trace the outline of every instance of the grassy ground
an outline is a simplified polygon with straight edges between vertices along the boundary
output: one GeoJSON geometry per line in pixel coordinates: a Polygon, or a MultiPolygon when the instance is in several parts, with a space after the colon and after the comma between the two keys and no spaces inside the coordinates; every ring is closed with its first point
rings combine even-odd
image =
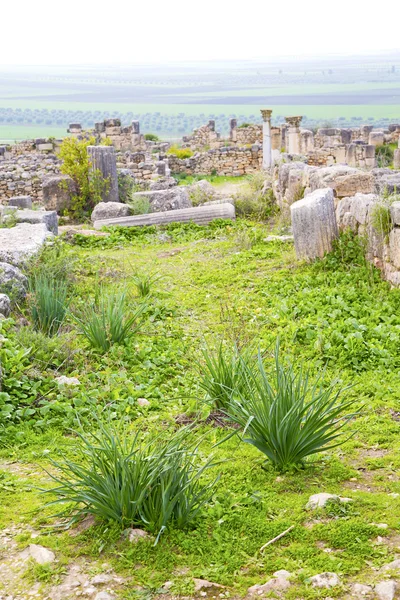
{"type": "MultiPolygon", "coordinates": [[[[114,588],[119,598],[153,597],[166,581],[171,581],[170,594],[193,595],[193,576],[227,586],[223,597],[242,596],[250,585],[265,582],[279,568],[292,572],[292,585],[285,598],[344,597],[351,581],[373,582],[382,577],[375,569],[394,558],[400,549],[399,460],[399,403],[400,293],[381,281],[378,272],[366,264],[354,242],[349,241],[328,258],[311,265],[297,262],[291,244],[263,242],[269,228],[240,221],[209,226],[170,226],[162,233],[153,229],[113,233],[109,238],[75,238],[75,245],[61,245],[57,261],[66,259],[72,282],[71,310],[79,310],[102,284],[109,289],[125,287],[134,297],[133,273],[137,270],[162,274],[151,299],[145,330],[126,346],[115,347],[102,357],[89,350],[71,318],[59,336],[50,341],[34,333],[30,325],[2,323],[2,332],[15,347],[31,348],[30,355],[13,366],[13,377],[26,381],[14,393],[32,410],[8,414],[3,405],[0,459],[0,527],[16,546],[0,542],[0,557],[9,567],[0,589],[8,594],[25,594],[36,585],[37,598],[45,598],[55,584],[62,583],[72,564],[93,575],[107,567],[125,579],[114,588]],[[338,377],[362,412],[350,426],[353,437],[342,447],[313,458],[304,470],[278,474],[256,449],[233,437],[213,450],[223,462],[215,471],[221,474],[213,498],[191,531],[167,530],[155,548],[151,538],[134,544],[124,540],[118,527],[100,522],[76,535],[55,530],[54,508],[47,506],[38,488],[52,485],[42,468],[52,468],[48,460],[73,456],[77,441],[66,428],[76,425],[77,415],[86,429],[93,428],[92,414],[99,409],[112,418],[124,418],[151,431],[175,428],[175,417],[194,407],[205,408],[198,388],[200,351],[205,339],[210,346],[222,339],[257,342],[272,364],[272,348],[280,335],[282,352],[298,365],[304,361],[315,374],[325,367],[327,381],[338,377]],[[57,561],[45,569],[30,565],[27,573],[13,577],[18,553],[31,542],[53,549],[57,561]],[[352,504],[313,511],[304,509],[310,495],[323,491],[353,498],[352,504]],[[330,590],[314,590],[306,578],[326,570],[338,573],[344,585],[330,590]],[[60,392],[54,384],[54,375],[78,376],[81,387],[60,392]],[[294,530],[260,553],[261,546],[292,525],[294,530]],[[136,402],[140,396],[150,401],[150,407],[140,408],[136,402]]],[[[198,429],[209,434],[202,448],[204,456],[230,431],[202,423],[198,429]]],[[[21,308],[23,318],[30,320],[29,306],[21,308]]]]}
{"type": "Polygon", "coordinates": [[[0,125],[0,143],[3,142],[11,143],[22,140],[39,138],[40,137],[55,137],[57,140],[67,136],[66,128],[62,127],[58,127],[42,125],[28,126],[30,125],[0,125]]]}

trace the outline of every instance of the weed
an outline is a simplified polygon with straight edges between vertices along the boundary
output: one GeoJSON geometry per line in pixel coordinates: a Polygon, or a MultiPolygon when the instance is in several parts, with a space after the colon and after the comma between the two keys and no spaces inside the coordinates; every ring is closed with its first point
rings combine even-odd
{"type": "Polygon", "coordinates": [[[66,316],[68,303],[67,298],[67,284],[62,280],[58,281],[46,274],[39,274],[30,278],[29,283],[29,289],[31,297],[30,307],[32,319],[35,329],[44,333],[49,336],[53,336],[57,334],[66,316]]]}

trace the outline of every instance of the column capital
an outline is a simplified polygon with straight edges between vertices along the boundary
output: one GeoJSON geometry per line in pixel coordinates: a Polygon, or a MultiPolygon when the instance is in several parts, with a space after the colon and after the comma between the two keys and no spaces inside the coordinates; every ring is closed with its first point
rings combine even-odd
{"type": "Polygon", "coordinates": [[[302,119],[302,116],[291,116],[289,117],[285,117],[285,119],[288,125],[292,127],[296,127],[296,128],[300,126],[300,123],[302,119]]]}
{"type": "Polygon", "coordinates": [[[273,109],[261,109],[260,111],[264,122],[268,122],[271,120],[272,110],[273,109]]]}

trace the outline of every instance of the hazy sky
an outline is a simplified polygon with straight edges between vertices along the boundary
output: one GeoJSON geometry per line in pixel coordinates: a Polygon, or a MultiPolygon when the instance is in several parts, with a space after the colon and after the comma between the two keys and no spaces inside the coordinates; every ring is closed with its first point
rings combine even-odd
{"type": "Polygon", "coordinates": [[[360,53],[400,48],[400,43],[395,28],[386,29],[400,18],[400,5],[398,0],[386,0],[383,6],[384,14],[377,18],[380,5],[367,0],[336,0],[330,3],[318,0],[202,0],[195,2],[188,0],[106,0],[70,0],[60,3],[53,0],[2,0],[0,9],[1,31],[0,64],[85,64],[162,62],[188,60],[243,59],[312,54],[316,57],[326,54],[360,53]]]}

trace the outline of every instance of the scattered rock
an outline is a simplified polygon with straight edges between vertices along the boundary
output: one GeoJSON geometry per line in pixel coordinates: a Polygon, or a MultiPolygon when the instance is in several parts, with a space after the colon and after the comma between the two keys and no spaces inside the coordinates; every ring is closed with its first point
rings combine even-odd
{"type": "Polygon", "coordinates": [[[213,582],[210,582],[206,580],[194,578],[193,580],[195,588],[195,592],[197,592],[203,589],[208,588],[219,588],[223,589],[225,587],[221,585],[213,582]]]}
{"type": "Polygon", "coordinates": [[[266,242],[273,242],[277,241],[282,242],[294,242],[294,236],[292,235],[280,235],[282,236],[276,235],[271,235],[266,237],[263,241],[266,242]]]}
{"type": "Polygon", "coordinates": [[[352,586],[352,595],[358,598],[362,597],[366,597],[373,593],[373,589],[371,586],[357,583],[352,586]]]}
{"type": "Polygon", "coordinates": [[[97,585],[101,585],[106,584],[112,581],[113,580],[112,576],[109,575],[104,573],[102,573],[95,576],[90,580],[90,584],[95,586],[97,585]]]}
{"type": "Polygon", "coordinates": [[[55,554],[50,550],[40,545],[30,544],[28,548],[21,553],[22,558],[31,558],[41,565],[54,562],[55,558],[55,554]]]}
{"type": "Polygon", "coordinates": [[[397,583],[393,580],[384,581],[379,583],[375,586],[375,591],[376,597],[380,600],[392,600],[395,596],[397,588],[397,583]]]}
{"type": "Polygon", "coordinates": [[[313,587],[322,588],[331,588],[340,585],[341,581],[336,573],[328,572],[318,574],[310,578],[310,582],[313,587]]]}
{"type": "Polygon", "coordinates": [[[72,178],[67,175],[56,175],[47,177],[43,180],[42,191],[43,193],[42,200],[44,207],[48,210],[54,210],[61,214],[66,210],[70,208],[72,197],[77,195],[77,188],[72,178]]]}
{"type": "Polygon", "coordinates": [[[10,315],[11,311],[11,302],[9,296],[5,294],[1,293],[0,294],[0,314],[7,318],[10,315]]]}
{"type": "Polygon", "coordinates": [[[380,570],[382,572],[393,570],[400,570],[400,559],[397,559],[393,561],[382,566],[380,570]]]}
{"type": "Polygon", "coordinates": [[[15,219],[16,223],[21,223],[38,224],[43,223],[52,234],[57,235],[58,233],[58,219],[56,211],[34,210],[30,209],[12,210],[12,207],[6,207],[3,211],[5,213],[4,219],[9,218],[15,219]]]}
{"type": "Polygon", "coordinates": [[[23,195],[25,196],[17,196],[9,198],[8,206],[16,207],[22,209],[31,209],[32,207],[32,200],[31,196],[27,195],[23,195]]]}
{"type": "Polygon", "coordinates": [[[98,592],[94,598],[94,600],[114,600],[115,596],[112,595],[104,591],[100,591],[102,592],[98,592]]]}
{"type": "Polygon", "coordinates": [[[126,530],[125,534],[129,541],[133,543],[137,543],[140,539],[143,539],[149,537],[149,535],[146,531],[139,529],[130,528],[126,530]]]}
{"type": "Polygon", "coordinates": [[[28,281],[25,275],[16,267],[4,262],[0,262],[0,292],[7,294],[11,300],[19,301],[25,299],[28,281]]]}
{"type": "Polygon", "coordinates": [[[99,202],[94,208],[92,212],[91,217],[92,222],[100,220],[115,218],[128,216],[130,214],[130,210],[129,205],[118,202],[99,202]]]}
{"type": "Polygon", "coordinates": [[[177,186],[178,184],[177,180],[175,178],[171,177],[160,177],[160,178],[156,180],[151,182],[149,186],[149,190],[152,191],[163,190],[172,188],[177,186]]]}
{"type": "Polygon", "coordinates": [[[291,574],[285,570],[279,570],[273,574],[273,578],[272,578],[264,584],[261,585],[257,584],[248,588],[248,594],[253,595],[259,595],[276,590],[285,590],[290,587],[290,583],[289,578],[291,574]]]}
{"type": "Polygon", "coordinates": [[[337,495],[326,493],[318,493],[310,496],[309,500],[306,506],[306,509],[313,509],[325,507],[329,501],[339,501],[345,503],[352,502],[352,499],[344,497],[340,497],[337,495]]]}
{"type": "Polygon", "coordinates": [[[141,407],[143,407],[150,406],[150,402],[147,399],[143,398],[138,398],[137,400],[137,404],[141,407]]]}
{"type": "Polygon", "coordinates": [[[160,212],[188,208],[192,206],[186,186],[178,186],[169,189],[152,191],[138,192],[133,195],[133,199],[147,199],[150,205],[151,212],[160,212]]]}
{"type": "Polygon", "coordinates": [[[63,375],[56,378],[55,379],[59,386],[79,386],[80,382],[78,378],[74,377],[68,377],[63,375]]]}

